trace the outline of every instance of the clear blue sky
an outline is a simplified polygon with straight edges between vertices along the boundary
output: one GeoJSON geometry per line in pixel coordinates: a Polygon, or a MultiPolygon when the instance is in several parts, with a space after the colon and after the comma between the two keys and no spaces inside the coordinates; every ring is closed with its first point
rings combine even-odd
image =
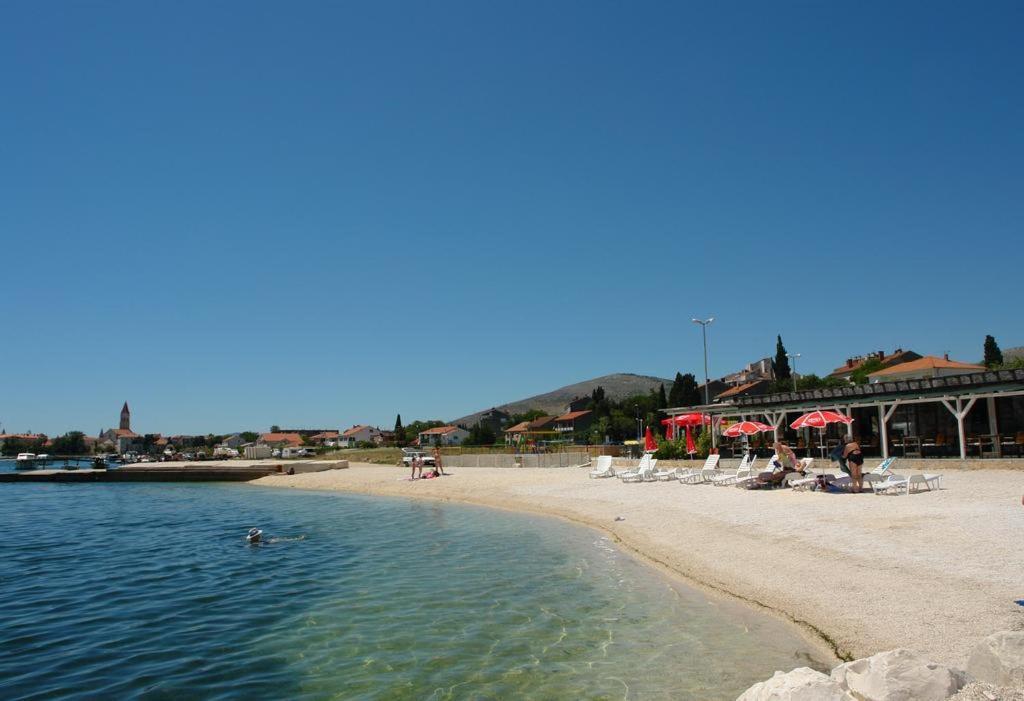
{"type": "Polygon", "coordinates": [[[115,424],[122,400],[131,402],[136,431],[175,433],[302,425],[332,427],[458,415],[606,373],[701,374],[700,334],[689,318],[712,315],[711,360],[713,376],[772,353],[777,332],[800,358],[799,371],[826,372],[852,354],[898,346],[975,361],[989,332],[1005,347],[1022,344],[1020,235],[1024,212],[1024,72],[1020,41],[1024,3],[656,3],[584,2],[246,3],[4,3],[0,10],[0,223],[4,333],[0,351],[0,422],[9,430],[95,432],[115,424]]]}

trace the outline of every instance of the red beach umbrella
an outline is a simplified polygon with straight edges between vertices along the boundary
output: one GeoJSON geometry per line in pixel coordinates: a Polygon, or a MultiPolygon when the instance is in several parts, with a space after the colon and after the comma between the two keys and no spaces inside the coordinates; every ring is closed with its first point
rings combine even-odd
{"type": "Polygon", "coordinates": [[[854,420],[852,418],[836,412],[819,410],[804,414],[797,418],[790,426],[792,429],[812,428],[823,429],[830,423],[836,423],[851,424],[854,420]]]}
{"type": "Polygon", "coordinates": [[[645,436],[644,447],[645,452],[654,452],[658,450],[657,444],[653,436],[650,426],[646,428],[645,436]]]}
{"type": "Polygon", "coordinates": [[[755,421],[742,421],[728,427],[723,432],[724,436],[736,438],[744,435],[747,436],[762,432],[774,431],[774,428],[765,424],[755,421]]]}
{"type": "Polygon", "coordinates": [[[686,452],[692,457],[693,454],[697,452],[696,448],[689,425],[685,426],[686,438],[686,452]]]}

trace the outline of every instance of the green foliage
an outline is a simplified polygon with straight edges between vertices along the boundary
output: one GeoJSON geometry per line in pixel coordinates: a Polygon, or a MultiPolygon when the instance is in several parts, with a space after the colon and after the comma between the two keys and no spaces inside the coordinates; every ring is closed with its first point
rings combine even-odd
{"type": "Polygon", "coordinates": [[[682,374],[677,372],[668,396],[667,402],[667,406],[672,407],[676,407],[693,406],[701,404],[702,400],[699,387],[695,377],[692,373],[682,374]]]}
{"type": "Polygon", "coordinates": [[[252,443],[259,439],[259,433],[248,431],[246,431],[239,434],[244,441],[248,443],[252,443]]]}
{"type": "Polygon", "coordinates": [[[984,357],[983,364],[989,368],[996,368],[1004,364],[1003,355],[994,337],[990,335],[986,335],[984,343],[984,357]]]}
{"type": "Polygon", "coordinates": [[[658,450],[654,453],[654,457],[660,460],[683,459],[689,457],[686,452],[685,437],[684,438],[673,440],[663,440],[658,443],[658,450]]]}
{"type": "Polygon", "coordinates": [[[868,383],[868,375],[884,368],[884,364],[878,357],[871,357],[860,365],[851,375],[851,381],[855,384],[862,385],[868,383]]]}
{"type": "Polygon", "coordinates": [[[711,445],[711,427],[704,426],[695,440],[695,446],[697,450],[696,457],[702,459],[706,459],[710,453],[711,445]]]}
{"type": "Polygon", "coordinates": [[[83,433],[79,431],[72,431],[53,439],[53,444],[50,449],[51,454],[58,455],[82,455],[87,454],[89,450],[85,442],[83,433]]]}
{"type": "Polygon", "coordinates": [[[791,371],[786,349],[782,342],[781,335],[777,335],[777,340],[776,353],[774,361],[775,376],[777,380],[785,380],[791,378],[791,371]]]}
{"type": "Polygon", "coordinates": [[[1017,369],[1024,369],[1024,356],[1012,358],[1008,361],[1002,363],[998,369],[1010,370],[1017,369]]]}
{"type": "Polygon", "coordinates": [[[445,425],[444,421],[434,420],[421,421],[417,420],[410,423],[406,428],[406,435],[411,440],[418,436],[419,433],[429,429],[445,425]]]}
{"type": "Polygon", "coordinates": [[[532,421],[547,415],[545,412],[539,409],[531,409],[521,413],[512,415],[510,421],[510,425],[514,425],[526,421],[532,421]]]}
{"type": "Polygon", "coordinates": [[[657,395],[657,408],[663,409],[668,407],[668,402],[667,398],[664,384],[660,384],[657,395]]]}
{"type": "Polygon", "coordinates": [[[2,454],[9,456],[24,452],[38,453],[43,452],[45,442],[45,438],[31,440],[20,438],[6,438],[3,443],[2,454]]]}
{"type": "Polygon", "coordinates": [[[462,445],[482,446],[493,445],[497,442],[497,437],[494,431],[489,425],[483,423],[479,423],[469,428],[469,436],[463,441],[462,445]]]}
{"type": "Polygon", "coordinates": [[[270,428],[270,433],[275,433],[280,432],[280,426],[276,425],[272,425],[270,428]]]}

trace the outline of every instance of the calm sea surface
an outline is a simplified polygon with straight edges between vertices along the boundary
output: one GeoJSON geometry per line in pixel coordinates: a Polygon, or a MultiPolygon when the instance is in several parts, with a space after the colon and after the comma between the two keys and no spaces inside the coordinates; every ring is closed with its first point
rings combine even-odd
{"type": "Polygon", "coordinates": [[[513,699],[729,699],[775,670],[806,664],[822,668],[797,635],[778,622],[674,584],[615,549],[599,534],[558,521],[472,507],[227,485],[86,485],[0,484],[0,601],[0,697],[7,699],[513,699]],[[271,541],[260,547],[246,546],[243,535],[250,526],[261,526],[271,541]]]}

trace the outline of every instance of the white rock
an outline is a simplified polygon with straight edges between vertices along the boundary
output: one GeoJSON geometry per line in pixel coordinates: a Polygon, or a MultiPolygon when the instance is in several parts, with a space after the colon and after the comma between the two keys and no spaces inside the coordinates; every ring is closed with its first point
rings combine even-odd
{"type": "Polygon", "coordinates": [[[967,667],[968,673],[978,680],[999,686],[1017,687],[1024,686],[1024,632],[1004,631],[989,636],[976,646],[970,655],[967,667]]]}
{"type": "Polygon", "coordinates": [[[770,679],[753,685],[740,696],[736,701],[855,701],[854,697],[849,694],[827,675],[803,666],[787,673],[779,671],[770,679]]]}
{"type": "Polygon", "coordinates": [[[832,670],[831,678],[857,698],[866,701],[944,701],[958,692],[965,682],[963,674],[940,664],[930,662],[910,650],[898,649],[840,665],[832,670]]]}

